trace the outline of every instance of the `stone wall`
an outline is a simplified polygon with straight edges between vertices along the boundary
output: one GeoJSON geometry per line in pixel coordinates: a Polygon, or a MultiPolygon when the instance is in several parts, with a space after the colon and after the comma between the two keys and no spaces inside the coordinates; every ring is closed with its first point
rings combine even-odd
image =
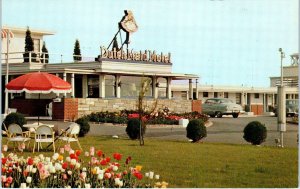
{"type": "MultiPolygon", "coordinates": [[[[137,99],[112,99],[82,98],[78,98],[78,117],[82,117],[83,115],[87,115],[92,113],[93,112],[109,111],[110,112],[118,111],[126,109],[129,110],[133,110],[137,109],[137,99]]],[[[192,101],[190,100],[180,100],[170,99],[172,100],[166,99],[158,99],[157,106],[158,110],[159,109],[165,106],[168,107],[171,112],[182,113],[187,112],[191,112],[192,110],[192,101]]],[[[151,110],[155,104],[155,100],[153,99],[145,99],[146,110],[147,109],[151,110]]]]}

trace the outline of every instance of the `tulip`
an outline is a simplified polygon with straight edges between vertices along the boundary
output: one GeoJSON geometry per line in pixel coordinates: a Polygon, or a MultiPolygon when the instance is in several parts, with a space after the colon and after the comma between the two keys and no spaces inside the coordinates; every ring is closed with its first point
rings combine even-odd
{"type": "Polygon", "coordinates": [[[20,188],[27,188],[26,183],[21,183],[20,188]]]}
{"type": "Polygon", "coordinates": [[[89,184],[85,184],[85,188],[91,188],[91,185],[89,184]]]}
{"type": "Polygon", "coordinates": [[[66,144],[64,147],[65,151],[67,151],[67,152],[71,150],[70,144],[66,144]]]}
{"type": "Polygon", "coordinates": [[[71,158],[70,157],[66,157],[66,161],[69,162],[71,161],[71,158]]]}
{"type": "Polygon", "coordinates": [[[74,150],[70,149],[69,152],[69,154],[74,154],[76,152],[74,150]]]}
{"type": "Polygon", "coordinates": [[[47,157],[45,158],[46,162],[50,163],[51,161],[50,157],[47,157]]]}
{"type": "Polygon", "coordinates": [[[68,173],[67,171],[68,175],[72,175],[72,171],[68,171],[68,173]]]}
{"type": "Polygon", "coordinates": [[[81,168],[80,167],[80,163],[76,162],[75,167],[77,169],[81,168]]]}
{"type": "Polygon", "coordinates": [[[152,179],[153,179],[154,175],[154,172],[150,171],[149,174],[149,178],[152,179]]]}
{"type": "Polygon", "coordinates": [[[68,179],[67,174],[63,174],[63,179],[66,180],[68,179]]]}
{"type": "Polygon", "coordinates": [[[12,183],[13,179],[10,175],[8,178],[7,176],[6,182],[10,184],[12,183]]]}
{"type": "MultiPolygon", "coordinates": [[[[3,145],[2,151],[6,152],[7,151],[8,147],[7,145],[3,145]]],[[[3,156],[2,155],[2,157],[3,157],[3,156]]]]}
{"type": "Polygon", "coordinates": [[[110,179],[111,177],[111,173],[105,173],[104,176],[106,179],[110,179]]]}
{"type": "Polygon", "coordinates": [[[27,164],[29,165],[33,165],[33,160],[30,156],[27,160],[27,164]]]}
{"type": "Polygon", "coordinates": [[[1,176],[2,183],[5,183],[7,181],[7,177],[4,175],[1,176]]]}
{"type": "Polygon", "coordinates": [[[77,156],[80,156],[81,152],[80,150],[76,150],[75,153],[77,156]]]}
{"type": "Polygon", "coordinates": [[[98,157],[101,157],[103,153],[101,150],[98,150],[97,153],[98,157]]]}
{"type": "Polygon", "coordinates": [[[118,166],[113,166],[113,169],[112,170],[116,172],[118,170],[118,166]]]}
{"type": "Polygon", "coordinates": [[[149,173],[147,171],[145,174],[145,177],[149,177],[149,173]]]}
{"type": "Polygon", "coordinates": [[[90,155],[93,156],[94,156],[95,152],[95,148],[94,147],[90,147],[90,155]]]}
{"type": "Polygon", "coordinates": [[[60,148],[60,153],[63,154],[64,154],[64,150],[66,150],[64,148],[60,148]]]}
{"type": "Polygon", "coordinates": [[[160,175],[155,175],[155,179],[157,179],[157,181],[160,177],[160,175]]]}
{"type": "Polygon", "coordinates": [[[59,155],[58,160],[61,161],[63,160],[63,156],[61,155],[59,155]]]}
{"type": "Polygon", "coordinates": [[[85,156],[89,157],[87,156],[89,156],[89,152],[86,151],[85,154],[85,156]]]}
{"type": "Polygon", "coordinates": [[[31,171],[31,173],[36,173],[37,169],[38,168],[32,168],[31,171]]]}
{"type": "Polygon", "coordinates": [[[135,169],[138,171],[141,171],[142,167],[143,166],[137,165],[135,169]]]}
{"type": "Polygon", "coordinates": [[[98,174],[97,178],[98,180],[102,180],[104,176],[104,175],[105,174],[102,173],[98,174]]]}
{"type": "Polygon", "coordinates": [[[32,181],[32,177],[28,176],[26,179],[26,183],[30,184],[32,181]]]}
{"type": "Polygon", "coordinates": [[[56,152],[52,157],[53,160],[57,160],[59,156],[58,152],[57,154],[56,152]]]}

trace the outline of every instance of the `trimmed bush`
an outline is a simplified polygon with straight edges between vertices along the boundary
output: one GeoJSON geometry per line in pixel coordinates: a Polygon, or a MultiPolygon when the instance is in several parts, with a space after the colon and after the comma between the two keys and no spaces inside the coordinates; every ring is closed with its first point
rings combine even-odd
{"type": "Polygon", "coordinates": [[[189,122],[186,128],[187,134],[187,138],[191,139],[194,143],[199,141],[203,138],[207,136],[207,133],[206,128],[204,124],[203,120],[199,119],[194,119],[189,122]]]}
{"type": "Polygon", "coordinates": [[[87,117],[83,117],[78,119],[75,121],[75,122],[80,125],[80,128],[79,137],[82,137],[86,135],[86,133],[88,133],[90,129],[90,126],[88,121],[89,121],[87,117]]]}
{"type": "MultiPolygon", "coordinates": [[[[20,125],[23,131],[29,130],[26,128],[22,126],[27,123],[27,121],[24,116],[23,114],[17,113],[11,113],[7,115],[4,121],[4,124],[8,127],[9,125],[14,123],[20,125]]],[[[3,130],[5,129],[3,128],[2,128],[3,130]]]]}
{"type": "MultiPolygon", "coordinates": [[[[135,140],[140,138],[140,120],[138,119],[129,119],[127,123],[126,132],[130,139],[135,140]]],[[[144,124],[142,122],[142,135],[146,134],[145,133],[146,128],[144,124]]]]}
{"type": "Polygon", "coordinates": [[[258,121],[253,121],[249,123],[248,123],[244,129],[244,134],[243,138],[248,142],[249,142],[254,145],[258,145],[265,141],[265,140],[267,136],[267,130],[265,126],[266,125],[264,125],[258,121]]]}

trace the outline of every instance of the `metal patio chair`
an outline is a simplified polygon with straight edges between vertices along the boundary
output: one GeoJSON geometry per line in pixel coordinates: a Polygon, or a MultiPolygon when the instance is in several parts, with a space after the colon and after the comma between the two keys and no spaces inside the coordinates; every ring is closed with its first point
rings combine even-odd
{"type": "Polygon", "coordinates": [[[63,131],[61,132],[63,132],[59,138],[58,139],[58,140],[63,141],[69,144],[72,142],[77,142],[78,148],[79,146],[80,150],[82,150],[81,146],[79,142],[78,135],[80,131],[80,127],[76,122],[75,124],[74,122],[70,124],[68,129],[63,131]]]}
{"type": "Polygon", "coordinates": [[[52,129],[52,128],[46,125],[41,125],[35,130],[35,134],[34,141],[33,154],[35,151],[36,143],[38,143],[38,152],[42,143],[52,143],[53,147],[54,154],[55,152],[55,146],[54,139],[55,133],[52,129]]]}
{"type": "MultiPolygon", "coordinates": [[[[31,139],[29,135],[31,134],[28,131],[24,132],[22,130],[21,126],[20,126],[17,124],[12,124],[8,126],[7,135],[8,139],[7,140],[7,147],[9,143],[9,142],[13,142],[13,144],[17,143],[22,143],[29,142],[31,139]]],[[[15,144],[14,146],[14,151],[15,149],[15,144]]]]}

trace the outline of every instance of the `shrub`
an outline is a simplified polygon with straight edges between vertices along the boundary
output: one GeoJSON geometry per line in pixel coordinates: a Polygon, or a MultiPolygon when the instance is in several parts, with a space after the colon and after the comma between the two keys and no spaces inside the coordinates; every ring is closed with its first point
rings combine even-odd
{"type": "Polygon", "coordinates": [[[207,134],[206,128],[204,124],[203,120],[199,119],[194,119],[189,122],[186,128],[187,133],[186,137],[190,139],[194,141],[192,142],[197,142],[208,135],[207,134]]]}
{"type": "Polygon", "coordinates": [[[248,142],[252,143],[254,145],[258,145],[265,141],[265,140],[267,136],[267,131],[265,125],[257,121],[253,121],[249,123],[248,123],[246,127],[244,129],[244,134],[243,138],[248,142]]]}
{"type": "Polygon", "coordinates": [[[84,135],[89,132],[90,128],[89,121],[88,123],[88,119],[87,117],[83,117],[78,119],[75,121],[75,122],[80,125],[80,129],[79,136],[80,137],[86,136],[84,135]]]}
{"type": "MultiPolygon", "coordinates": [[[[135,140],[140,138],[140,120],[138,119],[129,119],[127,123],[126,132],[130,139],[135,140]]],[[[146,131],[145,123],[144,125],[142,121],[142,135],[146,134],[145,133],[145,129],[146,131]]]]}
{"type": "Polygon", "coordinates": [[[19,125],[21,126],[23,131],[29,130],[26,128],[22,126],[27,123],[27,121],[24,116],[23,114],[17,113],[11,113],[7,115],[4,121],[4,124],[8,127],[9,125],[14,123],[19,125]]]}

